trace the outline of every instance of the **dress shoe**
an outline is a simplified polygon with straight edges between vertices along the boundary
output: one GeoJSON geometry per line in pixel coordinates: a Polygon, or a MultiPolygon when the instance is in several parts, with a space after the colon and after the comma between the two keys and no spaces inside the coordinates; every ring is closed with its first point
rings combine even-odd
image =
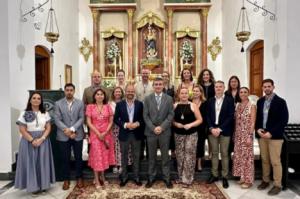
{"type": "Polygon", "coordinates": [[[225,189],[229,187],[229,184],[227,179],[225,178],[223,178],[222,181],[223,188],[225,188],[225,189]]]}
{"type": "Polygon", "coordinates": [[[77,181],[76,186],[79,188],[83,188],[84,186],[83,179],[82,178],[78,178],[77,181]]]}
{"type": "Polygon", "coordinates": [[[142,186],[142,182],[139,180],[134,180],[134,183],[138,186],[142,186]]]}
{"type": "Polygon", "coordinates": [[[207,184],[211,184],[217,181],[218,181],[218,177],[216,177],[212,175],[206,183],[207,184]]]}
{"type": "Polygon", "coordinates": [[[173,188],[173,185],[171,181],[169,180],[165,180],[164,182],[167,188],[169,189],[173,188]]]}
{"type": "Polygon", "coordinates": [[[64,181],[62,189],[64,190],[68,190],[70,186],[70,181],[64,181]]]}
{"type": "Polygon", "coordinates": [[[273,196],[279,194],[281,191],[281,187],[273,186],[271,190],[268,191],[268,195],[273,196]]]}
{"type": "Polygon", "coordinates": [[[264,181],[262,181],[260,185],[258,185],[257,189],[259,190],[263,190],[267,188],[269,185],[269,183],[264,181]]]}
{"type": "Polygon", "coordinates": [[[145,186],[147,188],[151,188],[153,185],[154,181],[148,180],[145,186]]]}
{"type": "Polygon", "coordinates": [[[124,187],[128,182],[128,180],[121,180],[120,185],[120,187],[124,187]]]}

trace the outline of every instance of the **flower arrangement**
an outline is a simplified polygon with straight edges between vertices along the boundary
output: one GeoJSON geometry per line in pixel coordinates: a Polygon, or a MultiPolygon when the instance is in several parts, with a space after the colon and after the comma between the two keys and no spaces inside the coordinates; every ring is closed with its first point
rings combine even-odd
{"type": "Polygon", "coordinates": [[[32,111],[25,111],[24,115],[23,116],[26,122],[33,122],[35,119],[36,118],[36,114],[32,111]]]}
{"type": "Polygon", "coordinates": [[[181,47],[179,51],[180,57],[187,62],[191,60],[194,57],[193,52],[193,48],[190,42],[191,41],[185,40],[183,41],[185,42],[183,42],[181,47]]]}
{"type": "Polygon", "coordinates": [[[106,53],[106,57],[111,61],[112,61],[118,57],[120,56],[121,52],[121,51],[116,41],[114,40],[113,40],[108,47],[106,53]]]}

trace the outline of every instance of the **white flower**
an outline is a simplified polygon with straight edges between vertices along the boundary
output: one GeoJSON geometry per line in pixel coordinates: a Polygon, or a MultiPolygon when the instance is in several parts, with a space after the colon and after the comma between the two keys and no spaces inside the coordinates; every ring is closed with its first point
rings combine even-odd
{"type": "Polygon", "coordinates": [[[113,60],[115,58],[119,57],[121,53],[121,51],[116,41],[112,41],[108,47],[106,53],[106,57],[111,60],[113,60]]]}
{"type": "Polygon", "coordinates": [[[194,57],[193,52],[193,48],[190,42],[191,41],[185,40],[182,44],[182,45],[179,51],[180,57],[181,57],[185,60],[192,60],[190,59],[194,57]]]}

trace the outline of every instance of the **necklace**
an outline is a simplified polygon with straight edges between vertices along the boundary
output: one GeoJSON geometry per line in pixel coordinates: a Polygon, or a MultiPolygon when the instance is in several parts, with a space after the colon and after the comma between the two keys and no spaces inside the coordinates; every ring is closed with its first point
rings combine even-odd
{"type": "Polygon", "coordinates": [[[102,112],[103,106],[101,103],[100,108],[98,104],[96,104],[97,108],[98,111],[101,116],[102,112]]]}
{"type": "MultiPolygon", "coordinates": [[[[180,117],[183,121],[185,119],[184,114],[187,107],[188,106],[185,106],[183,110],[182,112],[181,110],[181,117],[180,117]]],[[[184,105],[186,105],[186,104],[181,103],[184,105]]]]}

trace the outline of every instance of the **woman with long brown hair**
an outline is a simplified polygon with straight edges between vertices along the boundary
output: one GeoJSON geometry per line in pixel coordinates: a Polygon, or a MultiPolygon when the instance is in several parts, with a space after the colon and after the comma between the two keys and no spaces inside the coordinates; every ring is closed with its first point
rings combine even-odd
{"type": "Polygon", "coordinates": [[[87,106],[86,111],[87,120],[87,124],[90,129],[90,148],[88,164],[93,169],[94,173],[94,182],[97,188],[106,183],[104,173],[111,165],[115,165],[114,141],[113,136],[111,131],[113,123],[113,112],[110,106],[107,102],[106,94],[104,90],[100,88],[95,91],[93,95],[94,103],[87,106]]]}

